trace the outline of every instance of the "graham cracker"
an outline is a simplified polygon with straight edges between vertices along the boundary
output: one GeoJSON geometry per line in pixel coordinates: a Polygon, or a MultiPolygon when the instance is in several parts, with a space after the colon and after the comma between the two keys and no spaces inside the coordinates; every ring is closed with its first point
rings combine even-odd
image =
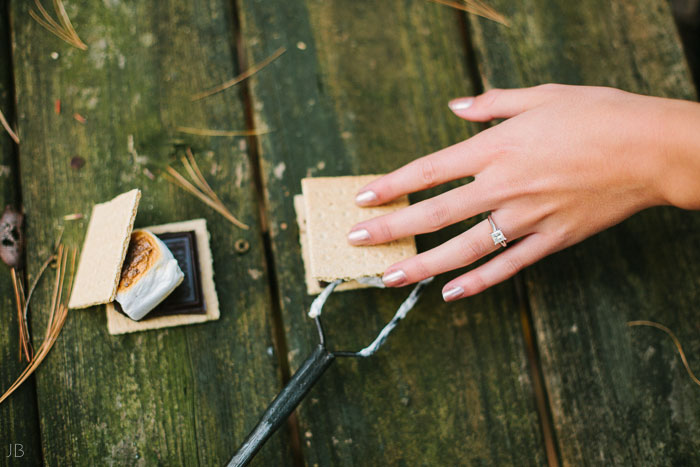
{"type": "Polygon", "coordinates": [[[127,250],[141,194],[140,190],[135,189],[118,196],[110,201],[95,205],[92,211],[76,273],[73,291],[69,303],[69,308],[86,308],[94,305],[108,303],[115,299],[122,266],[127,250]]]}
{"type": "Polygon", "coordinates": [[[375,207],[360,207],[356,205],[354,199],[359,189],[381,175],[306,178],[302,180],[302,189],[306,219],[306,229],[311,277],[317,281],[331,282],[338,279],[351,280],[369,276],[381,276],[386,268],[395,263],[416,255],[415,241],[412,236],[379,245],[365,246],[352,246],[347,241],[347,236],[352,226],[359,222],[396,211],[409,205],[408,198],[404,196],[390,203],[375,207]]]}
{"type": "MultiPolygon", "coordinates": [[[[305,273],[305,282],[308,295],[318,295],[323,289],[319,283],[319,281],[314,279],[311,274],[309,255],[309,250],[304,201],[303,195],[294,195],[294,206],[297,218],[297,223],[299,227],[299,239],[301,248],[301,252],[305,273]]],[[[346,281],[336,287],[335,291],[343,291],[370,287],[369,285],[363,284],[356,281],[346,281]]]]}
{"type": "Polygon", "coordinates": [[[189,314],[165,316],[138,321],[134,321],[122,314],[116,311],[112,303],[108,303],[106,308],[108,331],[110,335],[116,335],[134,332],[192,324],[218,320],[220,315],[219,304],[215,288],[212,255],[209,242],[209,234],[206,227],[206,219],[198,219],[189,221],[172,223],[143,228],[155,234],[174,232],[194,231],[197,245],[202,291],[206,308],[206,314],[189,314]]]}

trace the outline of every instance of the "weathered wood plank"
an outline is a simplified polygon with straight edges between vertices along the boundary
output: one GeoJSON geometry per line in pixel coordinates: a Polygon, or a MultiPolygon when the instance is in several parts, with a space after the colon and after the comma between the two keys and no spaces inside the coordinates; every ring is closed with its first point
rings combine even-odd
{"type": "MultiPolygon", "coordinates": [[[[525,271],[539,348],[562,460],[567,465],[594,463],[629,465],[692,465],[700,462],[700,430],[696,422],[700,414],[700,392],[688,377],[669,338],[655,329],[627,328],[627,320],[650,319],[665,324],[677,333],[695,369],[699,366],[700,336],[696,315],[700,302],[700,236],[700,214],[670,209],[654,209],[638,215],[611,230],[548,259],[525,271]]],[[[471,21],[483,76],[487,86],[502,87],[532,85],[550,81],[577,84],[610,85],[637,92],[693,99],[695,95],[666,2],[654,0],[611,2],[604,1],[572,2],[556,0],[494,1],[492,2],[513,24],[508,30],[477,19],[471,21]]]]}
{"type": "MultiPolygon", "coordinates": [[[[34,381],[32,378],[9,399],[0,405],[0,458],[3,465],[11,465],[20,459],[8,457],[10,444],[21,444],[20,451],[24,451],[21,461],[29,465],[39,465],[41,461],[38,420],[35,402],[35,392],[34,381]]],[[[27,364],[18,360],[18,327],[12,282],[9,268],[0,263],[0,312],[2,313],[0,329],[0,393],[4,392],[15,380],[27,364]]],[[[0,0],[0,109],[7,118],[13,114],[10,43],[8,8],[6,0],[0,0]]],[[[6,205],[19,205],[17,184],[19,175],[16,167],[14,143],[4,130],[0,127],[0,193],[1,197],[0,209],[4,210],[6,205]]]]}
{"type": "MultiPolygon", "coordinates": [[[[74,212],[88,213],[93,204],[137,186],[144,190],[136,226],[206,217],[211,235],[216,285],[221,306],[220,322],[114,337],[107,334],[103,307],[71,312],[57,344],[36,375],[44,460],[49,465],[197,465],[222,465],[280,385],[275,356],[267,354],[272,344],[268,318],[270,301],[246,147],[242,140],[227,138],[183,139],[194,146],[204,172],[233,213],[253,227],[248,231],[239,230],[192,197],[167,183],[163,178],[150,179],[143,169],[165,163],[175,150],[173,129],[178,125],[238,130],[245,127],[240,96],[235,90],[192,104],[189,95],[236,74],[229,5],[223,1],[63,2],[80,35],[90,47],[86,53],[70,47],[42,29],[27,13],[32,2],[13,2],[15,60],[19,124],[26,138],[21,155],[23,195],[28,216],[29,269],[34,270],[53,242],[62,216],[74,212]],[[250,241],[250,251],[238,257],[232,245],[239,237],[250,241]],[[86,160],[83,169],[70,168],[74,155],[86,160]],[[54,114],[54,100],[62,99],[62,114],[54,114]],[[85,125],[73,119],[74,112],[86,117],[85,125]]],[[[289,457],[280,434],[260,454],[259,465],[284,465],[289,457]]],[[[44,329],[47,294],[36,295],[32,324],[35,329],[44,329]]],[[[67,224],[65,239],[69,244],[80,244],[87,220],[67,224]]]]}
{"type": "MultiPolygon", "coordinates": [[[[423,1],[378,2],[362,1],[241,1],[242,30],[250,63],[263,59],[282,45],[290,50],[262,73],[250,80],[257,124],[274,130],[261,138],[262,164],[290,365],[293,371],[316,343],[315,328],[305,315],[311,300],[305,293],[292,196],[300,191],[300,179],[305,176],[386,172],[416,157],[468,137],[476,128],[453,117],[445,104],[452,97],[471,92],[458,15],[423,1]]],[[[327,374],[302,405],[300,423],[304,451],[308,465],[374,465],[539,464],[545,460],[513,288],[507,283],[482,296],[449,307],[442,303],[439,284],[432,285],[424,300],[375,357],[363,361],[341,360],[327,374]]],[[[329,300],[326,323],[331,343],[337,348],[360,348],[370,341],[409,291],[405,289],[396,291],[361,291],[338,294],[329,300]]],[[[463,224],[443,233],[419,239],[420,247],[426,249],[467,226],[463,224]]]]}

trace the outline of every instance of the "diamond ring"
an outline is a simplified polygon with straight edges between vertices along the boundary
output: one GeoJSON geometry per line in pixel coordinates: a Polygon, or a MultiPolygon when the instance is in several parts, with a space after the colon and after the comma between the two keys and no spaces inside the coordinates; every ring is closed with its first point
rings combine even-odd
{"type": "Polygon", "coordinates": [[[493,220],[491,216],[492,215],[488,215],[488,220],[492,228],[492,233],[490,234],[495,246],[499,244],[505,248],[507,245],[506,238],[502,231],[498,229],[493,220]]]}

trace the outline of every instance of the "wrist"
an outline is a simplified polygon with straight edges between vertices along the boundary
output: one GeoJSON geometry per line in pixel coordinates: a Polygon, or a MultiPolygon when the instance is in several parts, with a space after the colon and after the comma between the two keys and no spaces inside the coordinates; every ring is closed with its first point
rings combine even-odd
{"type": "Polygon", "coordinates": [[[654,179],[651,186],[662,197],[662,203],[685,209],[700,209],[700,104],[686,101],[663,99],[659,120],[661,131],[656,151],[658,155],[654,179]]]}

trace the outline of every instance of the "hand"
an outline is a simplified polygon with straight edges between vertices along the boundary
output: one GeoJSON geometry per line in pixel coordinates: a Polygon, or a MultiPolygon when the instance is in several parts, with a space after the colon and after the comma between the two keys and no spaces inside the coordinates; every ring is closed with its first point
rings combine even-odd
{"type": "MultiPolygon", "coordinates": [[[[578,242],[621,221],[640,210],[654,205],[671,204],[688,208],[700,208],[700,137],[697,130],[700,119],[699,104],[637,95],[609,88],[545,85],[538,87],[508,90],[493,89],[475,98],[459,98],[450,102],[450,107],[457,116],[470,121],[489,121],[496,118],[508,119],[467,140],[416,160],[368,184],[357,195],[356,202],[362,206],[380,205],[403,195],[472,175],[474,181],[396,212],[354,225],[347,239],[353,245],[379,244],[403,237],[435,231],[473,216],[490,211],[494,222],[507,238],[509,246],[486,263],[450,281],[443,289],[444,300],[450,301],[476,294],[508,278],[546,256],[578,242]]],[[[500,248],[492,241],[490,224],[484,219],[472,228],[437,247],[389,267],[382,278],[387,286],[403,286],[440,273],[467,266],[500,248]]]]}

